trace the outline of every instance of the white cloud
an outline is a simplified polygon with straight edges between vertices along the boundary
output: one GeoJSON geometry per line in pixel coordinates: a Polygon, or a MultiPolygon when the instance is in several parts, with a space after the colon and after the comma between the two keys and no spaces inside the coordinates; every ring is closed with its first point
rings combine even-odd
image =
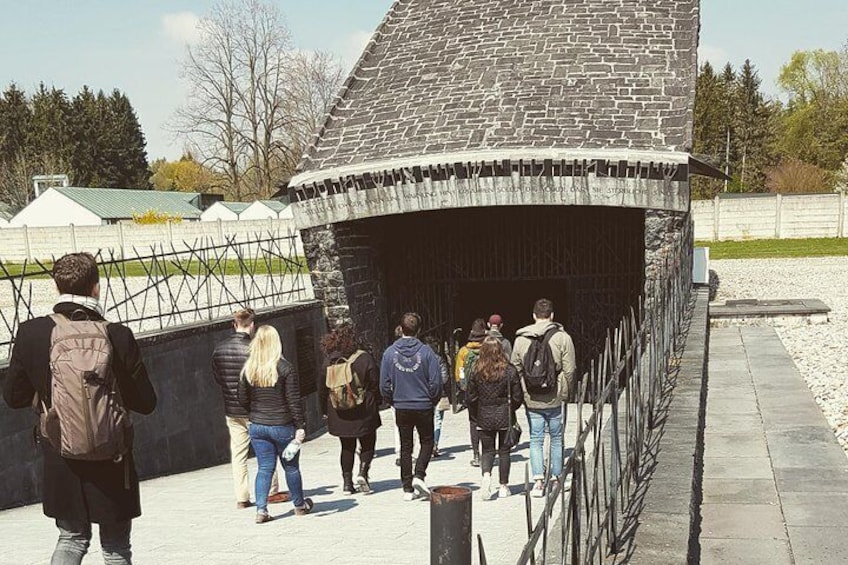
{"type": "Polygon", "coordinates": [[[165,35],[172,40],[181,44],[191,45],[196,43],[200,40],[201,33],[198,27],[200,19],[197,15],[191,12],[180,12],[162,15],[162,24],[165,35]]]}
{"type": "Polygon", "coordinates": [[[711,45],[703,44],[699,46],[698,52],[699,66],[706,62],[710,62],[713,67],[720,68],[724,66],[730,59],[729,55],[725,49],[711,45]]]}

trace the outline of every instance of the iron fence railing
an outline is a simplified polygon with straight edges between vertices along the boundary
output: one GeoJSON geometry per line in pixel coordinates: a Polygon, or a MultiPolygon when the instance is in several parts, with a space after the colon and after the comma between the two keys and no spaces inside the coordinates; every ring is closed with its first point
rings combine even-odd
{"type": "MultiPolygon", "coordinates": [[[[227,316],[238,307],[263,308],[310,297],[304,258],[297,256],[299,234],[288,231],[258,233],[228,237],[223,244],[201,239],[176,246],[159,244],[143,249],[123,250],[101,249],[95,255],[100,268],[101,304],[108,320],[125,324],[135,331],[161,330],[176,325],[213,320],[227,316]]],[[[9,356],[20,322],[50,312],[57,297],[51,276],[52,262],[36,261],[15,264],[0,262],[0,360],[9,356]]]]}
{"type": "MultiPolygon", "coordinates": [[[[576,397],[577,422],[576,441],[557,481],[545,481],[554,485],[539,502],[543,505],[541,514],[534,523],[529,474],[525,468],[525,504],[528,539],[517,561],[518,565],[554,562],[573,565],[610,563],[623,548],[625,539],[623,531],[628,509],[638,488],[644,455],[652,439],[651,432],[659,425],[661,404],[669,389],[671,364],[689,302],[691,283],[691,253],[690,228],[686,227],[680,237],[664,256],[647,283],[644,300],[608,334],[603,352],[580,381],[576,397]],[[584,404],[592,407],[591,415],[584,421],[584,404]]],[[[478,538],[480,562],[486,564],[483,539],[478,538]]],[[[567,447],[565,439],[566,426],[563,426],[563,445],[567,447]]],[[[563,406],[563,422],[567,415],[563,406]]]]}

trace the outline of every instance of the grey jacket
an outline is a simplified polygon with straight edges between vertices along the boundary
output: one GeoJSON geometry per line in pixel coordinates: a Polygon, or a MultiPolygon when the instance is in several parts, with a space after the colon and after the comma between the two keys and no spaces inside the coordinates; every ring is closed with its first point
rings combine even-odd
{"type": "Polygon", "coordinates": [[[574,377],[576,366],[574,346],[571,338],[564,330],[560,324],[550,321],[541,321],[517,330],[511,361],[521,377],[521,382],[525,397],[525,403],[528,409],[536,409],[557,408],[564,402],[569,401],[574,389],[574,377]],[[531,394],[527,392],[524,377],[523,360],[529,348],[531,340],[544,335],[550,326],[555,326],[560,329],[551,338],[549,344],[551,348],[558,373],[558,389],[556,393],[542,394],[531,394]]]}

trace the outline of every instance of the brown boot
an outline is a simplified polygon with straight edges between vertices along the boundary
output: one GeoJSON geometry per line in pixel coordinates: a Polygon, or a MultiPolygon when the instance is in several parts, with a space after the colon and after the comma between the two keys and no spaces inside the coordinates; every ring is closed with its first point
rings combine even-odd
{"type": "Polygon", "coordinates": [[[314,504],[311,498],[305,498],[303,506],[295,508],[295,515],[302,516],[308,514],[314,508],[314,504]]]}

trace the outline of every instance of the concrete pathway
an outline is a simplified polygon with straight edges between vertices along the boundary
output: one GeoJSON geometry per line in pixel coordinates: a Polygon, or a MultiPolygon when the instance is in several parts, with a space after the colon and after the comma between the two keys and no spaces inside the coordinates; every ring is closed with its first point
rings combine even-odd
{"type": "MultiPolygon", "coordinates": [[[[305,444],[301,464],[306,494],[315,500],[314,514],[304,517],[294,517],[290,503],[270,506],[277,520],[261,525],[253,524],[254,510],[235,510],[229,465],[147,481],[142,484],[143,516],[132,525],[135,564],[243,564],[280,562],[310,564],[320,563],[418,565],[429,562],[429,502],[402,502],[398,469],[394,462],[391,411],[382,412],[384,425],[378,432],[378,456],[372,468],[373,495],[347,497],[341,494],[338,439],[325,435],[305,444]]],[[[512,456],[511,482],[513,497],[484,503],[478,498],[479,470],[470,466],[467,412],[455,414],[446,413],[441,445],[444,456],[431,462],[427,482],[432,486],[443,484],[471,486],[474,490],[473,508],[474,558],[477,563],[476,534],[481,534],[490,564],[515,562],[527,538],[523,495],[524,468],[528,458],[526,421],[520,413],[524,430],[522,447],[512,456]]],[[[42,515],[40,504],[0,513],[0,565],[47,564],[57,535],[53,522],[42,515]]],[[[573,446],[576,427],[576,409],[570,408],[566,447],[573,446]]],[[[91,554],[84,563],[101,563],[96,533],[91,554]]],[[[251,477],[255,471],[255,461],[251,459],[251,477]]],[[[538,517],[538,502],[534,510],[534,521],[538,517]]]]}
{"type": "Polygon", "coordinates": [[[774,330],[760,327],[712,329],[710,343],[703,485],[702,524],[700,537],[702,565],[733,564],[758,565],[848,563],[848,461],[810,392],[774,330]]]}

